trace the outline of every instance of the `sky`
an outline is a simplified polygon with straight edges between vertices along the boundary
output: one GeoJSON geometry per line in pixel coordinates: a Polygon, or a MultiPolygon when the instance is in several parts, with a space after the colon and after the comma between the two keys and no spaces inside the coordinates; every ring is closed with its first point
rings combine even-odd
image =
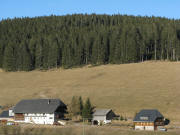
{"type": "Polygon", "coordinates": [[[125,15],[123,14],[139,16],[137,15],[144,16],[157,16],[169,18],[180,19],[180,12],[179,14],[180,8],[180,0],[0,0],[0,20],[9,18],[20,17],[31,17],[40,16],[57,15],[76,14],[81,13],[85,14],[85,13],[89,14],[93,13],[100,14],[110,14],[108,15],[116,14],[120,14],[125,15]]]}

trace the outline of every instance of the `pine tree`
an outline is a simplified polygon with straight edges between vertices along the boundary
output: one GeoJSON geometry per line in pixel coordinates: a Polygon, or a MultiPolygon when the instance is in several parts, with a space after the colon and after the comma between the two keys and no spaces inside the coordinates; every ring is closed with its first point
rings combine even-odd
{"type": "Polygon", "coordinates": [[[32,65],[31,63],[31,69],[35,69],[35,63],[36,49],[36,39],[35,38],[31,38],[28,45],[29,51],[31,57],[31,61],[32,65]]]}
{"type": "Polygon", "coordinates": [[[56,67],[54,68],[57,68],[58,54],[58,48],[57,43],[53,42],[50,46],[49,48],[48,57],[48,69],[56,67]]]}
{"type": "Polygon", "coordinates": [[[76,118],[79,114],[80,116],[81,110],[80,109],[80,105],[79,98],[75,96],[73,96],[71,102],[69,106],[69,113],[71,117],[75,117],[76,118]]]}
{"type": "Polygon", "coordinates": [[[16,71],[16,56],[15,47],[14,47],[12,42],[11,42],[7,45],[6,45],[4,53],[3,68],[4,69],[7,71],[16,71]]]}
{"type": "Polygon", "coordinates": [[[4,45],[1,44],[2,42],[1,40],[0,42],[0,68],[2,68],[3,64],[4,51],[4,45]]]}
{"type": "Polygon", "coordinates": [[[79,98],[79,104],[80,110],[80,114],[82,117],[83,105],[83,101],[81,95],[79,98]]]}
{"type": "Polygon", "coordinates": [[[32,65],[30,53],[27,46],[27,43],[23,41],[24,42],[20,43],[17,53],[16,61],[17,67],[18,70],[23,71],[30,71],[32,69],[32,65]]]}
{"type": "Polygon", "coordinates": [[[90,99],[88,97],[84,105],[82,112],[82,117],[86,119],[91,119],[92,117],[92,109],[93,109],[91,105],[90,99]]]}
{"type": "Polygon", "coordinates": [[[38,69],[42,69],[43,67],[43,58],[44,60],[43,55],[43,42],[41,38],[41,41],[38,41],[36,46],[35,59],[35,68],[38,69]]]}

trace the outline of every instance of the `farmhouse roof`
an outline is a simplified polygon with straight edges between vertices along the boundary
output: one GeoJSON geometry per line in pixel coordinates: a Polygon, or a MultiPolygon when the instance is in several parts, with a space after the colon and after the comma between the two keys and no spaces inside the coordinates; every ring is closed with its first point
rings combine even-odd
{"type": "Polygon", "coordinates": [[[93,112],[93,116],[104,116],[108,114],[111,110],[112,109],[96,109],[94,113],[93,112]]]}
{"type": "Polygon", "coordinates": [[[9,111],[4,111],[0,114],[0,118],[11,118],[11,116],[9,116],[9,111]]]}
{"type": "Polygon", "coordinates": [[[14,108],[14,113],[51,113],[55,112],[58,107],[66,107],[66,106],[61,100],[57,99],[32,99],[30,100],[22,100],[18,103],[17,104],[14,108]]]}
{"type": "Polygon", "coordinates": [[[141,110],[135,117],[133,121],[136,122],[153,122],[158,118],[163,118],[163,116],[159,111],[155,109],[150,109],[152,110],[148,109],[144,109],[146,110],[141,110]]]}

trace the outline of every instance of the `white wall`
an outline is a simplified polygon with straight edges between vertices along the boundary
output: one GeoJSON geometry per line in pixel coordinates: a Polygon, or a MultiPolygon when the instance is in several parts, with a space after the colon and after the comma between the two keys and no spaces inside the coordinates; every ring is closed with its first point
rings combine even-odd
{"type": "Polygon", "coordinates": [[[107,116],[93,116],[93,121],[96,121],[94,120],[98,121],[99,126],[101,121],[102,123],[103,121],[103,124],[111,123],[111,120],[107,120],[106,117],[107,116]]]}
{"type": "Polygon", "coordinates": [[[135,126],[135,130],[144,130],[144,126],[135,126]]]}
{"type": "Polygon", "coordinates": [[[145,130],[154,130],[154,126],[145,126],[145,130]]]}
{"type": "Polygon", "coordinates": [[[19,122],[31,123],[34,124],[32,123],[37,124],[53,124],[55,120],[55,118],[54,114],[49,114],[43,113],[45,114],[24,114],[25,118],[24,121],[16,121],[19,122]]]}
{"type": "Polygon", "coordinates": [[[111,120],[104,120],[104,124],[111,123],[111,120]]]}
{"type": "Polygon", "coordinates": [[[106,120],[106,116],[93,116],[93,120],[98,120],[96,121],[100,120],[103,121],[101,120],[106,120]]]}
{"type": "Polygon", "coordinates": [[[14,114],[13,110],[9,110],[9,116],[14,116],[14,114]]]}
{"type": "Polygon", "coordinates": [[[135,126],[135,130],[154,130],[154,126],[135,126]]]}
{"type": "Polygon", "coordinates": [[[0,118],[0,120],[5,120],[10,121],[14,121],[14,119],[12,118],[0,118]]]}

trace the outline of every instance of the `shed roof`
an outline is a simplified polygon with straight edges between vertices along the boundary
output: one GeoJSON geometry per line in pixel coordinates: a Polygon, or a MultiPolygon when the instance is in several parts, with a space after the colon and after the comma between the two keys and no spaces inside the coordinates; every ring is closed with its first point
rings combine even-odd
{"type": "Polygon", "coordinates": [[[51,113],[55,112],[58,107],[66,107],[66,106],[61,100],[57,99],[32,99],[30,100],[22,100],[18,103],[17,104],[14,108],[14,113],[51,113]]]}
{"type": "Polygon", "coordinates": [[[111,110],[112,109],[96,109],[94,113],[93,112],[93,116],[104,116],[108,114],[111,110]]]}
{"type": "Polygon", "coordinates": [[[143,109],[145,110],[141,110],[135,117],[133,121],[136,122],[153,122],[158,118],[165,118],[163,116],[158,110],[154,109],[143,109]]]}

